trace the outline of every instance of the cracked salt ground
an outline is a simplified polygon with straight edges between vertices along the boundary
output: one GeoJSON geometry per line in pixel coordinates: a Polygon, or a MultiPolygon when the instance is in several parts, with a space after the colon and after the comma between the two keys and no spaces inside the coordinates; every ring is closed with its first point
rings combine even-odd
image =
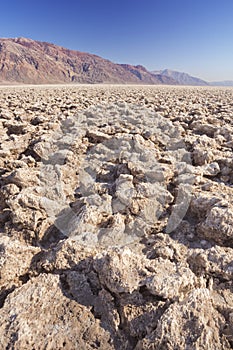
{"type": "Polygon", "coordinates": [[[190,155],[180,134],[180,130],[165,118],[141,107],[119,103],[120,104],[97,106],[88,110],[84,114],[76,115],[75,119],[65,120],[47,142],[47,146],[42,152],[45,159],[40,176],[42,180],[44,197],[42,198],[45,209],[59,230],[66,236],[75,236],[78,242],[89,245],[101,244],[106,246],[128,244],[145,236],[156,229],[161,217],[168,233],[173,231],[179,224],[187,212],[191,198],[192,184],[195,178],[191,163],[190,155]],[[70,209],[64,190],[66,180],[62,174],[66,162],[66,158],[72,156],[72,148],[76,141],[82,135],[87,137],[89,145],[81,165],[79,173],[79,185],[76,191],[76,199],[72,204],[70,209]],[[176,177],[178,192],[177,201],[173,206],[174,196],[167,189],[171,180],[176,177]],[[168,214],[168,207],[172,208],[170,216],[168,214]]]}
{"type": "Polygon", "coordinates": [[[233,348],[233,301],[232,296],[233,262],[232,215],[233,211],[232,174],[232,89],[159,87],[76,86],[72,87],[1,88],[0,132],[1,136],[0,155],[0,230],[0,349],[29,349],[121,349],[125,350],[158,349],[180,350],[195,349],[227,350],[233,348]],[[71,102],[79,111],[69,109],[71,102]],[[142,225],[131,226],[134,219],[142,225]],[[57,222],[66,218],[67,225],[57,222]],[[102,101],[101,105],[96,106],[96,101],[102,101]]]}

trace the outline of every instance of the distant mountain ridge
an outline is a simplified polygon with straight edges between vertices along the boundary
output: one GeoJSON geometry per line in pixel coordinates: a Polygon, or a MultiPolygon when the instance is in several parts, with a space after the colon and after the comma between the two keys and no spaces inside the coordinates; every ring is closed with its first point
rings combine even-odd
{"type": "Polygon", "coordinates": [[[192,76],[186,73],[175,71],[168,69],[163,69],[165,70],[156,71],[152,71],[153,74],[157,74],[168,77],[173,79],[180,85],[185,85],[202,86],[209,85],[209,83],[199,78],[195,77],[192,76]]]}
{"type": "Polygon", "coordinates": [[[124,64],[117,64],[96,55],[67,49],[56,45],[24,38],[6,39],[0,39],[0,83],[46,84],[49,83],[114,83],[137,84],[176,84],[173,78],[170,78],[163,75],[150,73],[145,67],[140,65],[135,66],[124,64]]]}
{"type": "Polygon", "coordinates": [[[210,85],[215,86],[225,86],[225,87],[229,86],[229,87],[233,86],[233,81],[231,80],[227,80],[225,81],[211,82],[210,85]]]}
{"type": "Polygon", "coordinates": [[[144,66],[140,65],[122,64],[114,63],[97,55],[68,49],[51,43],[38,41],[20,37],[18,38],[0,38],[0,84],[42,84],[81,83],[92,84],[101,83],[124,84],[165,84],[170,85],[217,86],[233,86],[233,81],[226,81],[209,83],[201,79],[182,72],[175,71],[167,69],[156,71],[148,71],[144,66]]]}
{"type": "MultiPolygon", "coordinates": [[[[144,80],[144,79],[146,76],[148,81],[148,72],[146,68],[141,65],[133,66],[129,64],[120,64],[121,68],[122,67],[133,74],[137,76],[140,80],[144,80]]],[[[169,84],[176,85],[178,84],[176,80],[171,77],[168,77],[164,75],[160,74],[155,74],[152,72],[149,73],[152,75],[148,82],[152,81],[150,82],[153,84],[154,79],[158,80],[158,83],[161,84],[169,84]]]]}

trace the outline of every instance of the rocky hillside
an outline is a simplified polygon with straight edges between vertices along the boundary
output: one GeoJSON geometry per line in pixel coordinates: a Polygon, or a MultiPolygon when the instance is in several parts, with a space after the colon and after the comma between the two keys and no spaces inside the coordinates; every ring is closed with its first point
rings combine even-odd
{"type": "Polygon", "coordinates": [[[95,55],[71,50],[45,42],[41,42],[23,38],[18,38],[14,39],[0,39],[0,83],[26,83],[40,84],[47,83],[130,83],[159,84],[163,83],[170,84],[176,83],[172,78],[165,78],[160,75],[154,75],[141,66],[133,66],[116,64],[95,55]]]}
{"type": "Polygon", "coordinates": [[[233,349],[233,146],[233,89],[141,86],[103,86],[0,88],[0,272],[0,349],[19,350],[33,349],[130,350],[185,350],[189,349],[228,350],[233,349]]]}

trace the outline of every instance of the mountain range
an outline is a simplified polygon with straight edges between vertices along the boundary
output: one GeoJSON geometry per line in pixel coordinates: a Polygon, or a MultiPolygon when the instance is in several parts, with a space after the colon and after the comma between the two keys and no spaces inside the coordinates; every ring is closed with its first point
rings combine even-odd
{"type": "Polygon", "coordinates": [[[213,86],[225,86],[225,87],[229,86],[229,87],[233,86],[233,81],[231,80],[224,80],[226,81],[221,81],[213,82],[209,83],[213,86]]]}
{"type": "Polygon", "coordinates": [[[141,65],[117,64],[93,54],[67,49],[54,44],[20,37],[21,38],[4,38],[0,39],[0,84],[49,84],[72,83],[83,83],[92,84],[97,83],[130,84],[157,84],[180,85],[215,85],[233,86],[233,81],[209,83],[201,79],[191,76],[187,73],[183,73],[167,69],[156,71],[149,71],[141,65]]]}
{"type": "Polygon", "coordinates": [[[194,77],[190,75],[189,74],[171,70],[169,69],[165,69],[163,70],[158,71],[154,71],[151,73],[158,74],[164,76],[169,77],[173,79],[180,85],[195,85],[199,86],[208,85],[210,84],[201,79],[194,77]]]}
{"type": "Polygon", "coordinates": [[[136,66],[125,64],[117,64],[96,55],[67,49],[50,43],[37,41],[24,38],[17,38],[13,39],[0,39],[0,83],[20,83],[35,84],[58,83],[98,83],[157,84],[176,84],[173,78],[168,77],[158,74],[153,74],[140,65],[136,66]]]}

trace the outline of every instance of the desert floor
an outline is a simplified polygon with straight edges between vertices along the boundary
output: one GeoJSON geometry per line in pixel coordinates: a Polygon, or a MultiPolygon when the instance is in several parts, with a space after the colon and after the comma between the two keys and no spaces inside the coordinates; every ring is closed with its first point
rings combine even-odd
{"type": "Polygon", "coordinates": [[[152,350],[233,349],[233,94],[233,88],[113,85],[1,86],[0,91],[0,306],[0,348],[9,350],[42,349],[88,349],[152,350]]]}

